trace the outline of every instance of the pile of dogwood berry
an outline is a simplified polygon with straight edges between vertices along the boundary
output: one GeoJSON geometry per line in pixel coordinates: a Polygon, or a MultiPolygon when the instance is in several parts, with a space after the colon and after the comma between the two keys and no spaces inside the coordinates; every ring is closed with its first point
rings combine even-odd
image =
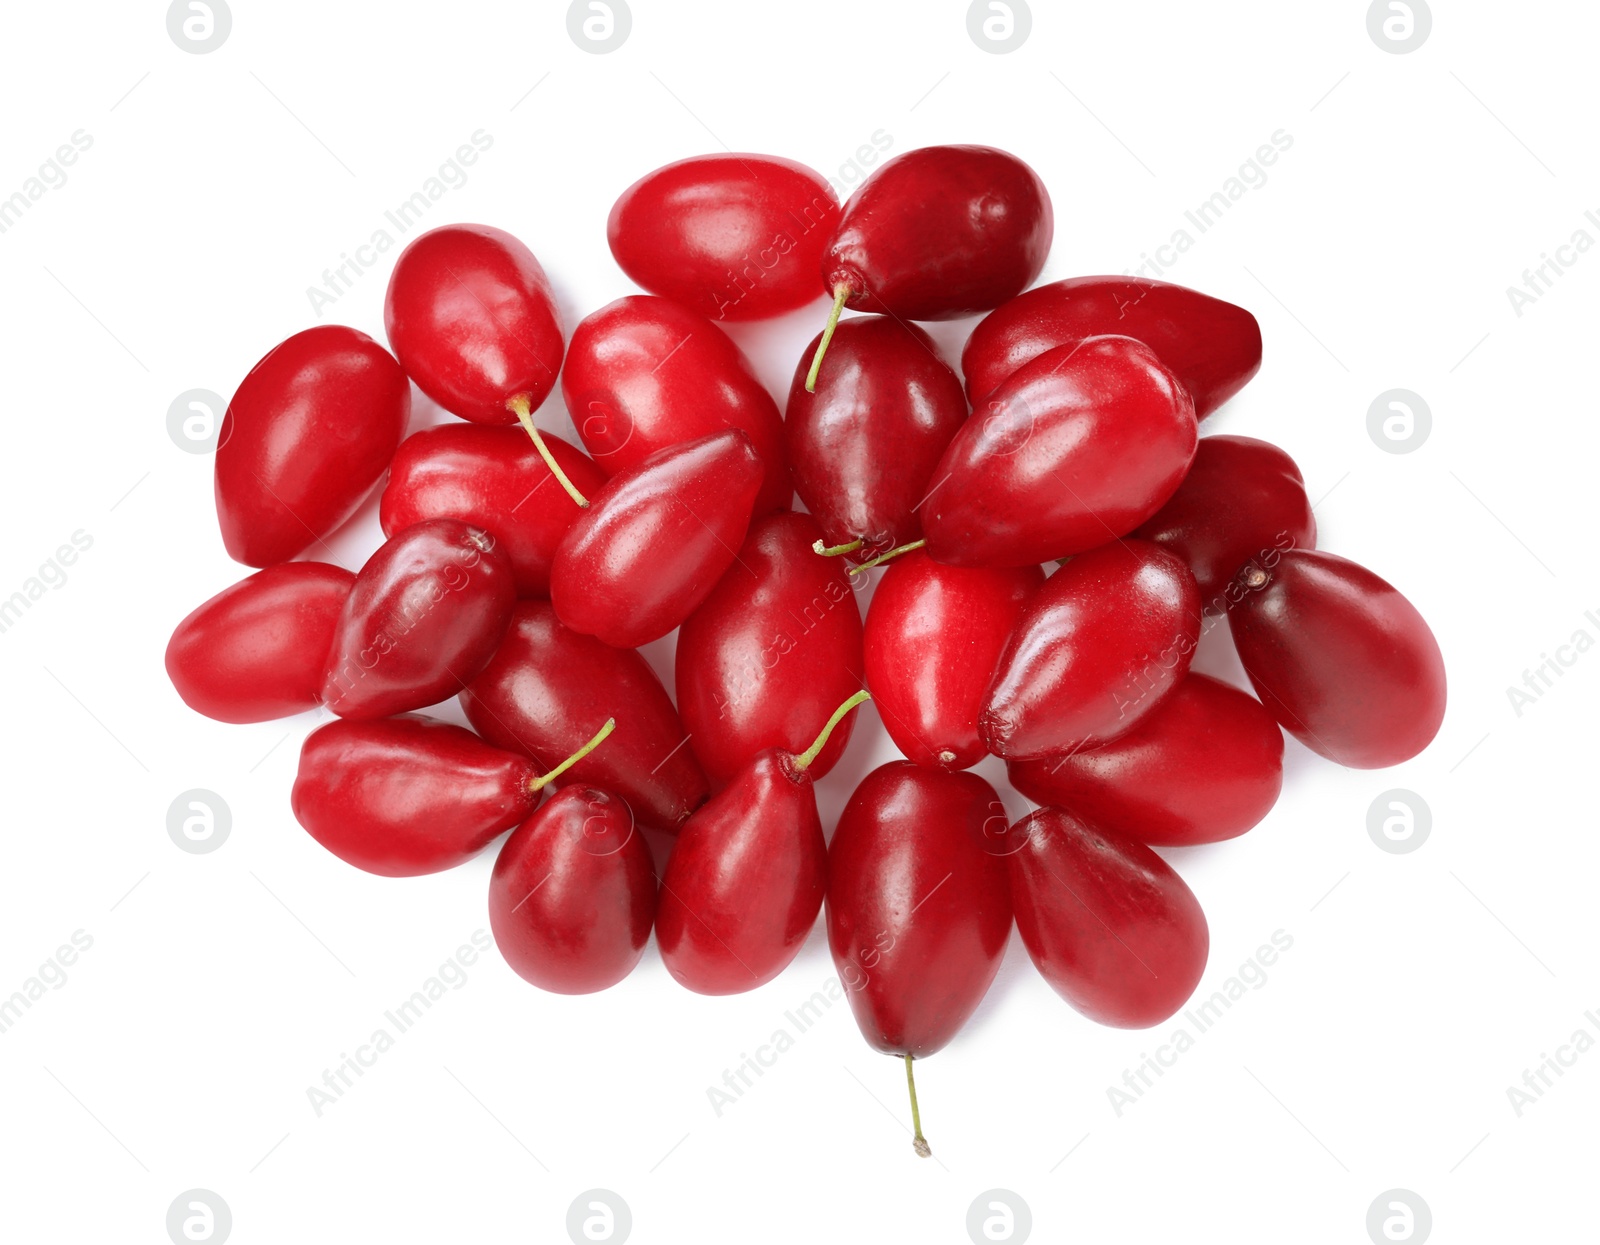
{"type": "Polygon", "coordinates": [[[1011,154],[978,145],[916,149],[883,164],[842,207],[821,175],[783,158],[724,154],[667,164],[624,191],[607,224],[616,262],[645,291],[592,312],[566,337],[542,266],[516,237],[485,225],[448,225],[419,236],[398,257],[385,298],[386,348],[354,328],[317,326],[279,343],[242,380],[228,408],[215,457],[216,511],[227,552],[256,571],[181,621],[165,654],[169,677],[188,706],[222,722],[257,722],[325,706],[335,717],[306,738],[291,799],[297,821],[334,855],[370,873],[411,877],[460,865],[507,832],[489,886],[492,933],[510,967],[542,989],[581,994],[615,985],[638,964],[652,930],[670,975],[706,995],[752,990],[784,970],[825,908],[829,945],[864,1038],[907,1064],[942,1049],[974,1011],[994,978],[1014,920],[1033,962],[1069,1004],[1103,1025],[1150,1027],[1182,1006],[1206,966],[1208,929],[1195,895],[1153,849],[1240,836],[1265,816],[1282,788],[1283,729],[1336,764],[1381,768],[1411,758],[1433,739],[1445,709],[1445,673],[1436,640],[1409,601],[1367,569],[1315,548],[1315,525],[1296,463],[1271,443],[1197,428],[1260,369],[1260,329],[1249,311],[1182,287],[1133,277],[1082,277],[1034,287],[1053,240],[1052,202],[1035,172],[1011,154]],[[717,322],[777,317],[815,302],[833,299],[827,327],[799,361],[783,413],[717,322]],[[828,835],[812,788],[847,749],[855,706],[870,698],[903,757],[866,775],[828,835]],[[314,557],[378,486],[384,541],[357,575],[314,557]],[[1202,629],[1224,615],[1256,696],[1188,669],[1202,629]],[[968,768],[993,754],[1037,811],[1011,825],[995,789],[968,768]],[[981,315],[955,372],[917,322],[981,315]],[[558,383],[583,449],[540,430],[535,416],[558,383]],[[413,384],[458,421],[406,435],[413,384]],[[678,629],[671,694],[637,649],[678,629]],[[457,696],[472,730],[415,712],[457,696]],[[881,575],[863,622],[855,585],[881,575]]]}

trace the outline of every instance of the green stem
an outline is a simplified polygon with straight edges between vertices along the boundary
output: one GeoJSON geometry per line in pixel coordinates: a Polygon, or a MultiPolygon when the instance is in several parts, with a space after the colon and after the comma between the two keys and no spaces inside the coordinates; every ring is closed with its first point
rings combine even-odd
{"type": "Polygon", "coordinates": [[[821,538],[813,542],[813,548],[816,553],[822,556],[829,557],[839,556],[853,552],[862,547],[864,541],[859,538],[848,543],[829,548],[821,538]]]}
{"type": "Polygon", "coordinates": [[[615,718],[610,718],[592,738],[577,751],[549,772],[530,781],[530,790],[536,792],[546,786],[588,755],[611,734],[615,727],[615,718]]]}
{"type": "Polygon", "coordinates": [[[837,325],[844,305],[851,292],[847,284],[841,283],[834,287],[834,301],[830,314],[807,376],[805,387],[807,393],[814,393],[821,364],[837,325]]]}
{"type": "Polygon", "coordinates": [[[797,769],[803,771],[815,760],[825,746],[833,730],[844,717],[858,705],[871,698],[870,693],[864,689],[853,695],[836,709],[814,742],[806,751],[795,758],[794,764],[797,769]]]}
{"type": "Polygon", "coordinates": [[[517,416],[522,425],[528,433],[542,458],[563,488],[578,506],[587,508],[589,504],[586,498],[574,485],[556,461],[532,419],[528,396],[519,394],[508,400],[506,404],[517,416]]]}
{"type": "Polygon", "coordinates": [[[871,559],[849,568],[849,574],[854,575],[880,565],[905,553],[924,547],[926,543],[926,539],[920,539],[916,541],[901,545],[871,559]]]}
{"type": "Polygon", "coordinates": [[[907,1053],[904,1057],[914,1130],[913,1147],[916,1153],[922,1157],[931,1157],[931,1148],[922,1133],[913,1069],[913,1057],[907,1053]]]}

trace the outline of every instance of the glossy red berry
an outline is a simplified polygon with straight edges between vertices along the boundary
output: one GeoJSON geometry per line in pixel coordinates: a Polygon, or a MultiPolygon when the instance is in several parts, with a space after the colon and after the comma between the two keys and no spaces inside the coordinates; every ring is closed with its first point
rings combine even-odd
{"type": "Polygon", "coordinates": [[[405,431],[410,409],[410,386],[398,363],[371,338],[349,327],[330,325],[306,330],[287,339],[261,359],[239,385],[223,419],[215,455],[215,502],[224,545],[232,558],[249,566],[264,567],[285,561],[316,545],[348,519],[383,475],[405,431]]]}
{"type": "Polygon", "coordinates": [[[989,146],[953,145],[922,147],[891,158],[870,175],[847,201],[839,226],[821,260],[822,287],[831,297],[844,288],[848,307],[915,320],[956,319],[994,308],[1023,291],[1041,272],[1053,237],[1053,211],[1048,193],[1033,169],[1013,155],[989,146]]]}
{"type": "Polygon", "coordinates": [[[841,213],[838,201],[826,179],[806,166],[784,158],[740,153],[688,157],[654,170],[625,190],[611,209],[606,231],[613,257],[628,276],[650,293],[675,299],[710,319],[736,321],[765,319],[799,308],[817,297],[816,270],[841,213]]]}
{"type": "Polygon", "coordinates": [[[1351,561],[1321,552],[1289,549],[1272,562],[1249,563],[1230,589],[1229,622],[1239,656],[1262,702],[1288,731],[1313,751],[1351,768],[1380,768],[1397,764],[1419,753],[1435,738],[1446,708],[1446,673],[1437,640],[1415,607],[1385,580],[1351,561]]]}
{"type": "Polygon", "coordinates": [[[1084,746],[1107,742],[1128,731],[1161,703],[1188,671],[1198,640],[1201,614],[1199,595],[1192,576],[1174,555],[1145,542],[1124,539],[1077,556],[1049,578],[1027,602],[1001,656],[979,720],[979,732],[990,752],[1014,760],[1069,752],[1084,746]]]}
{"type": "Polygon", "coordinates": [[[560,620],[575,631],[595,635],[618,648],[634,648],[669,634],[705,599],[734,559],[748,529],[751,511],[763,481],[763,464],[743,431],[731,428],[667,448],[609,480],[571,526],[556,553],[551,574],[551,600],[560,620]]]}
{"type": "Polygon", "coordinates": [[[1277,723],[1255,698],[1218,681],[1191,671],[1160,704],[1129,731],[1102,746],[1008,764],[1008,775],[1015,789],[1037,804],[1063,807],[1097,827],[1151,845],[1187,846],[1230,839],[1253,828],[1272,808],[1282,788],[1283,735],[1277,723]]]}
{"type": "Polygon", "coordinates": [[[1192,396],[1197,416],[1203,419],[1244,386],[1258,372],[1263,354],[1260,330],[1255,317],[1245,309],[1177,285],[1136,277],[1089,276],[1054,282],[1028,291],[998,307],[973,330],[961,358],[969,396],[977,407],[1016,370],[1042,353],[1098,335],[1113,334],[1135,338],[1151,347],[1192,396]]]}
{"type": "Polygon", "coordinates": [[[627,803],[608,792],[579,784],[563,788],[508,838],[496,861],[490,883],[489,912],[494,939],[506,961],[521,977],[544,990],[565,994],[585,994],[605,989],[624,979],[638,963],[648,940],[656,904],[656,878],[651,856],[627,803]]]}
{"type": "Polygon", "coordinates": [[[421,390],[447,411],[478,423],[517,424],[518,416],[506,405],[514,396],[524,398],[530,410],[536,410],[555,387],[562,360],[563,340],[559,315],[547,277],[533,253],[513,235],[485,225],[451,224],[428,231],[409,243],[396,261],[385,298],[384,315],[388,339],[405,370],[421,390]]]}
{"type": "Polygon", "coordinates": [[[889,563],[876,587],[864,625],[865,678],[888,734],[905,756],[920,765],[953,770],[968,768],[988,754],[978,732],[978,720],[997,664],[1026,602],[1046,579],[1039,566],[988,569],[946,566],[915,550],[889,563]]]}
{"type": "Polygon", "coordinates": [[[769,749],[752,760],[685,825],[667,867],[657,933],[664,961],[675,980],[700,994],[731,994],[755,988],[774,978],[795,957],[816,919],[825,891],[826,846],[809,777],[793,770],[791,754],[769,749]]]}
{"type": "Polygon", "coordinates": [[[804,754],[775,748],[761,752],[691,818],[680,834],[667,865],[656,932],[664,963],[673,977],[688,988],[703,994],[728,994],[750,990],[774,978],[798,953],[821,909],[826,886],[827,852],[813,788],[812,765],[839,724],[868,694],[860,691],[840,704],[804,754]]]}
{"type": "Polygon", "coordinates": [[[833,730],[868,696],[861,690],[840,704],[802,755],[776,748],[761,753],[687,822],[668,860],[656,930],[662,961],[678,982],[701,994],[738,994],[770,981],[789,965],[816,921],[827,882],[827,855],[810,772],[833,730]]]}
{"type": "Polygon", "coordinates": [[[1059,808],[1039,809],[1010,829],[1011,888],[1018,929],[1032,960],[1049,983],[1070,1005],[1096,1023],[1123,1028],[1146,1028],[1169,1018],[1189,999],[1204,972],[1209,950],[1209,931],[1203,911],[1187,885],[1153,850],[1141,843],[1088,824],[1059,808]]]}
{"type": "Polygon", "coordinates": [[[1010,932],[1012,917],[1006,862],[984,846],[996,818],[1003,835],[1005,811],[994,789],[974,774],[937,771],[897,761],[873,770],[859,785],[841,815],[829,848],[826,917],[830,950],[863,1037],[877,1051],[922,1059],[944,1048],[975,1011],[996,974],[1010,932]]]}
{"type": "MultiPolygon", "coordinates": [[[[679,708],[694,751],[715,783],[727,783],[758,754],[773,747],[800,753],[817,735],[837,705],[862,688],[862,626],[853,588],[839,559],[820,557],[812,548],[821,531],[809,515],[787,512],[757,519],[732,566],[680,629],[675,656],[675,682],[679,708]]],[[[815,778],[830,771],[848,741],[853,719],[843,721],[810,771],[815,778]]]]}
{"type": "Polygon", "coordinates": [[[569,770],[568,783],[597,787],[625,799],[645,826],[673,832],[708,795],[708,784],[665,689],[644,658],[634,651],[618,649],[562,626],[548,601],[517,602],[504,640],[483,672],[460,694],[461,703],[471,724],[489,743],[533,757],[542,769],[549,769],[577,751],[611,717],[617,721],[613,735],[569,770]]]}
{"type": "Polygon", "coordinates": [[[842,321],[833,337],[826,371],[812,393],[804,385],[819,338],[812,341],[793,378],[785,415],[786,451],[797,491],[831,547],[861,542],[862,548],[850,554],[857,562],[922,537],[918,509],[928,494],[933,469],[969,414],[960,381],[939,355],[929,335],[915,326],[889,317],[864,316],[842,321]]]}
{"type": "Polygon", "coordinates": [[[418,714],[366,721],[335,720],[313,731],[303,744],[291,799],[296,820],[324,847],[355,867],[384,876],[415,876],[452,868],[477,854],[497,836],[532,814],[540,798],[537,766],[525,756],[495,748],[463,728],[418,714]]]}
{"type": "Polygon", "coordinates": [[[166,673],[186,705],[209,718],[230,723],[260,722],[301,712],[320,705],[327,653],[355,576],[342,568],[318,562],[290,562],[267,568],[229,587],[192,611],[175,629],[165,653],[166,673]]]}
{"type": "MultiPolygon", "coordinates": [[[[433,517],[457,519],[489,532],[512,563],[518,596],[549,596],[550,570],[557,545],[583,511],[567,494],[523,430],[451,423],[417,432],[403,441],[396,452],[380,505],[380,519],[385,537],[433,517]]],[[[576,488],[591,497],[607,479],[586,455],[554,435],[543,432],[543,441],[576,488]]]]}
{"type": "Polygon", "coordinates": [[[934,470],[930,496],[920,510],[929,553],[940,561],[962,566],[1017,566],[1075,554],[1127,534],[1157,511],[1179,487],[1194,456],[1197,438],[1193,406],[1188,394],[1148,347],[1127,337],[1102,337],[1045,353],[1014,373],[958,432],[934,470]]]}
{"type": "Polygon", "coordinates": [[[1131,534],[1165,547],[1183,560],[1195,576],[1208,614],[1226,608],[1225,590],[1241,568],[1251,559],[1269,559],[1286,548],[1314,549],[1317,527],[1298,467],[1287,453],[1270,443],[1246,437],[1225,435],[1201,438],[1188,475],[1164,507],[1131,534]]]}
{"type": "Polygon", "coordinates": [[[655,930],[662,957],[674,979],[698,994],[737,994],[762,986],[787,968],[816,921],[827,882],[827,852],[809,775],[795,769],[793,754],[769,749],[750,762],[685,825],[669,858],[655,930]]]}
{"type": "Polygon", "coordinates": [[[765,465],[765,478],[755,511],[762,513],[789,506],[793,492],[783,450],[783,431],[777,405],[758,380],[742,352],[722,330],[699,313],[669,299],[635,295],[618,300],[586,317],[575,329],[562,378],[563,396],[579,436],[599,467],[611,476],[636,465],[664,448],[729,428],[738,428],[747,435],[765,465]]]}
{"type": "Polygon", "coordinates": [[[487,532],[454,519],[434,519],[406,528],[384,543],[362,569],[344,605],[329,653],[321,697],[332,711],[346,718],[374,718],[426,707],[455,695],[485,667],[506,631],[516,597],[511,564],[487,532]]]}

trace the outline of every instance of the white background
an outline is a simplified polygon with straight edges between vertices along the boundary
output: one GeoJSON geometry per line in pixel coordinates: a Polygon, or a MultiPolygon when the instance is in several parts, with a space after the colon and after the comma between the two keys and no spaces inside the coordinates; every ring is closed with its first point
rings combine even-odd
{"type": "MultiPolygon", "coordinates": [[[[636,1242],[967,1241],[967,1208],[986,1189],[1007,1189],[1031,1208],[1034,1240],[1363,1242],[1373,1198],[1399,1186],[1428,1202],[1437,1241],[1592,1239],[1600,1053],[1589,1052],[1518,1118],[1505,1092],[1600,1010],[1595,924],[1594,691],[1600,656],[1585,655],[1519,717],[1505,691],[1581,628],[1600,639],[1591,488],[1596,454],[1594,251],[1518,317],[1505,292],[1600,209],[1593,126],[1594,5],[1436,4],[1431,37],[1411,55],[1386,54],[1367,36],[1365,3],[1043,4],[1021,50],[993,56],[968,38],[963,2],[634,3],[631,38],[607,56],[574,45],[560,3],[365,4],[235,0],[229,41],[206,56],[173,45],[161,3],[7,5],[0,43],[0,195],[10,195],[80,128],[94,145],[0,240],[0,325],[6,398],[0,598],[18,590],[80,528],[93,546],[0,639],[6,719],[0,997],[18,988],[80,928],[94,945],[0,1040],[0,1214],[6,1240],[163,1242],[168,1204],[197,1186],[228,1202],[235,1241],[562,1241],[572,1199],[598,1186],[627,1200],[636,1242]],[[427,219],[493,222],[524,238],[550,271],[568,324],[631,288],[605,248],[605,213],[621,188],[665,161],[725,147],[793,156],[848,184],[852,155],[882,129],[896,151],[951,140],[998,144],[1033,163],[1054,194],[1057,240],[1043,280],[1133,268],[1279,129],[1293,147],[1167,275],[1253,309],[1267,344],[1262,374],[1205,428],[1278,441],[1302,464],[1326,547],[1368,565],[1405,591],[1432,623],[1449,663],[1451,707],[1435,745],[1393,772],[1346,772],[1288,742],[1285,796],[1261,827],[1228,845],[1167,853],[1206,905],[1213,936],[1207,995],[1280,929],[1294,941],[1267,976],[1120,1118],[1106,1092],[1171,1034],[1098,1030],[1053,996],[1014,939],[994,990],[958,1040],[918,1069],[931,1162],[911,1154],[900,1064],[868,1050],[841,1002],[718,1119],[706,1092],[834,973],[820,927],[790,970],[753,994],[708,1000],[675,987],[654,950],[618,989],[578,1000],[542,995],[490,955],[319,1119],[305,1092],[480,928],[493,852],[446,876],[393,882],[346,868],[297,828],[287,804],[298,744],[318,718],[227,728],[185,710],[163,676],[162,649],[181,616],[245,572],[224,555],[212,510],[210,459],[175,449],[164,421],[180,391],[230,391],[271,344],[314,321],[306,292],[480,128],[494,145],[427,219]],[[166,835],[167,806],[190,787],[217,791],[232,809],[232,834],[214,854],[186,855],[166,835]],[[1391,787],[1413,791],[1432,809],[1432,837],[1406,856],[1381,852],[1367,833],[1368,806],[1391,787]],[[1424,396],[1434,428],[1417,452],[1386,454],[1367,436],[1368,405],[1396,386],[1424,396]]],[[[777,395],[826,308],[733,332],[777,395]]],[[[818,786],[826,822],[891,747],[869,708],[845,762],[818,786]]],[[[322,313],[379,337],[386,262],[322,313]]],[[[353,568],[379,539],[371,506],[334,544],[353,568]]],[[[1211,638],[1199,668],[1239,677],[1226,637],[1211,638]]],[[[953,362],[970,322],[933,326],[953,362]]],[[[558,394],[539,420],[571,436],[558,394]]]]}

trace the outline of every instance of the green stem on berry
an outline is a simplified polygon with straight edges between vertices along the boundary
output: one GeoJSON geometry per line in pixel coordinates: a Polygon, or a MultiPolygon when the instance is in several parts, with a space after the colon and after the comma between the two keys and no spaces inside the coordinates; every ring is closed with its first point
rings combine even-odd
{"type": "Polygon", "coordinates": [[[826,745],[832,732],[842,719],[858,705],[871,698],[869,691],[863,690],[854,694],[836,709],[816,739],[806,751],[795,758],[794,763],[796,769],[804,771],[813,763],[826,745]]]}
{"type": "Polygon", "coordinates": [[[844,305],[851,292],[849,285],[841,282],[833,288],[834,301],[830,314],[807,376],[805,384],[806,393],[814,393],[820,367],[837,325],[844,305]]]}
{"type": "Polygon", "coordinates": [[[546,774],[536,777],[529,782],[530,790],[536,792],[542,789],[588,755],[611,734],[615,727],[615,718],[610,718],[592,738],[573,754],[546,774]]]}
{"type": "Polygon", "coordinates": [[[519,394],[507,400],[506,407],[513,411],[531,438],[537,450],[562,487],[578,506],[588,508],[589,502],[574,485],[556,461],[540,433],[532,418],[530,403],[527,395],[519,394]]]}
{"type": "Polygon", "coordinates": [[[914,1131],[913,1148],[920,1157],[931,1157],[931,1148],[922,1133],[913,1069],[913,1056],[908,1053],[904,1057],[914,1131]]]}
{"type": "Polygon", "coordinates": [[[926,539],[920,539],[916,541],[901,545],[871,559],[849,568],[849,574],[853,576],[891,560],[905,553],[924,547],[926,543],[926,539]]]}

